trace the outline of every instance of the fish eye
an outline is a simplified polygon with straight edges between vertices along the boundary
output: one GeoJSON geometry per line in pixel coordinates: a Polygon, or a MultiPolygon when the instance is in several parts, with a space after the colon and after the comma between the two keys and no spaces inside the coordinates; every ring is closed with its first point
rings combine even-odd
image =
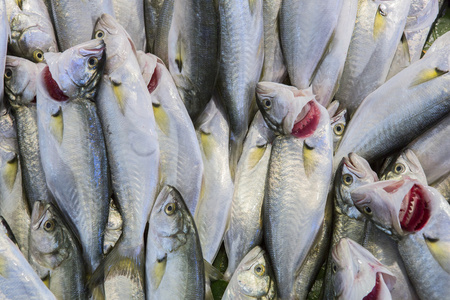
{"type": "Polygon", "coordinates": [[[47,220],[44,224],[44,230],[48,232],[50,232],[54,230],[55,226],[55,222],[52,220],[47,220]]]}
{"type": "Polygon", "coordinates": [[[349,174],[344,174],[343,177],[343,183],[348,186],[352,184],[353,182],[353,177],[349,174]]]}
{"type": "Polygon", "coordinates": [[[370,207],[369,206],[365,206],[364,209],[365,213],[369,214],[370,216],[372,213],[372,211],[370,207]]]}
{"type": "Polygon", "coordinates": [[[5,72],[4,76],[5,80],[8,80],[12,78],[12,70],[10,69],[6,69],[5,72]]]}
{"type": "Polygon", "coordinates": [[[334,264],[333,263],[332,269],[333,273],[336,273],[337,271],[337,266],[334,264]]]}
{"type": "Polygon", "coordinates": [[[174,203],[168,203],[165,207],[165,209],[164,210],[167,215],[171,215],[175,213],[176,208],[176,204],[174,203]]]}
{"type": "Polygon", "coordinates": [[[33,52],[33,59],[37,62],[42,62],[44,60],[44,56],[43,51],[42,51],[38,49],[33,52]]]}
{"type": "Polygon", "coordinates": [[[343,134],[345,126],[343,125],[345,124],[338,123],[340,124],[336,124],[333,129],[334,133],[338,136],[341,136],[343,134]]]}
{"type": "Polygon", "coordinates": [[[264,99],[264,105],[266,108],[270,108],[272,104],[272,101],[270,99],[266,99],[265,101],[264,99]]]}
{"type": "Polygon", "coordinates": [[[382,4],[380,4],[378,8],[379,13],[381,16],[385,16],[387,15],[386,10],[387,9],[386,5],[382,4]]]}
{"type": "Polygon", "coordinates": [[[98,59],[94,57],[90,57],[92,58],[89,58],[88,63],[89,67],[92,68],[93,68],[98,65],[98,59]]]}
{"type": "Polygon", "coordinates": [[[95,34],[95,36],[94,34],[95,39],[102,39],[104,36],[104,32],[102,30],[98,30],[95,34]]]}
{"type": "Polygon", "coordinates": [[[260,276],[264,275],[265,271],[265,269],[263,265],[261,264],[259,264],[255,266],[254,271],[256,275],[260,276]]]}
{"type": "Polygon", "coordinates": [[[401,163],[397,163],[399,164],[396,164],[394,169],[395,173],[400,174],[404,172],[405,170],[405,166],[401,163]]]}

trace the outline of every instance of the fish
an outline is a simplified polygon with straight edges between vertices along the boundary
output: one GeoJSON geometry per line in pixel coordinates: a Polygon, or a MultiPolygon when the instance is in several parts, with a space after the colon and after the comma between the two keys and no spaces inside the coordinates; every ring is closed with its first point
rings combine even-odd
{"type": "Polygon", "coordinates": [[[105,142],[100,121],[94,101],[104,62],[105,44],[100,40],[92,40],[68,49],[62,53],[45,53],[45,58],[48,64],[39,75],[37,87],[37,108],[39,143],[42,164],[48,188],[54,197],[56,203],[69,223],[75,234],[79,237],[83,251],[83,257],[86,264],[88,274],[92,274],[102,260],[103,237],[108,217],[110,193],[109,178],[109,169],[106,154],[105,142]]]}
{"type": "Polygon", "coordinates": [[[392,61],[406,23],[406,18],[409,11],[411,0],[392,1],[392,0],[383,1],[359,0],[355,26],[353,32],[343,72],[335,98],[340,102],[342,108],[346,108],[350,120],[360,104],[371,92],[375,90],[385,82],[392,61]]]}
{"type": "Polygon", "coordinates": [[[307,1],[285,0],[281,3],[280,15],[280,36],[283,53],[291,84],[299,89],[306,89],[311,85],[318,66],[328,50],[329,45],[335,33],[336,27],[343,2],[342,0],[326,1],[322,1],[318,3],[307,1]]]}
{"type": "Polygon", "coordinates": [[[52,203],[48,203],[36,201],[33,206],[30,230],[30,249],[29,254],[33,262],[36,262],[39,266],[48,270],[49,284],[50,291],[59,299],[85,299],[85,274],[84,265],[81,247],[78,240],[75,235],[71,232],[62,215],[52,203]]]}
{"type": "Polygon", "coordinates": [[[117,207],[111,198],[109,211],[108,216],[108,221],[107,225],[105,229],[103,249],[103,253],[106,255],[111,251],[119,239],[122,233],[123,220],[119,212],[117,207]]]}
{"type": "Polygon", "coordinates": [[[218,0],[220,32],[220,54],[219,73],[217,81],[217,88],[219,99],[224,105],[230,124],[230,166],[232,178],[234,178],[237,164],[242,152],[243,143],[250,122],[256,112],[255,93],[255,88],[261,73],[264,60],[264,39],[263,6],[262,0],[243,1],[239,0],[218,0]]]}
{"type": "Polygon", "coordinates": [[[433,187],[437,189],[444,198],[450,203],[450,174],[446,174],[441,180],[439,180],[433,184],[432,185],[433,187]]]}
{"type": "MultiPolygon", "coordinates": [[[[2,0],[0,4],[0,32],[0,74],[4,74],[7,51],[8,40],[10,35],[10,30],[9,23],[7,17],[7,12],[6,5],[4,0],[2,0]]],[[[0,113],[3,113],[5,106],[3,101],[4,93],[4,81],[0,79],[0,113]]]]}
{"type": "Polygon", "coordinates": [[[158,28],[159,24],[159,18],[163,4],[164,4],[165,0],[144,0],[144,5],[145,27],[147,47],[147,51],[154,54],[155,41],[158,28]]]}
{"type": "Polygon", "coordinates": [[[176,86],[169,72],[160,59],[154,55],[148,54],[138,51],[137,56],[141,71],[148,90],[152,97],[152,105],[157,127],[158,139],[160,147],[160,186],[169,185],[175,187],[181,194],[191,214],[194,215],[200,195],[203,173],[203,163],[200,148],[194,126],[177,90],[176,86]]]}
{"type": "Polygon", "coordinates": [[[2,222],[0,226],[0,296],[5,299],[23,299],[38,300],[43,299],[56,300],[56,297],[52,293],[45,285],[35,272],[21,251],[9,237],[12,234],[7,229],[2,222]]]}
{"type": "Polygon", "coordinates": [[[265,251],[260,246],[254,246],[243,258],[237,267],[236,270],[227,287],[222,298],[223,300],[234,299],[277,299],[277,291],[276,284],[269,260],[269,258],[265,251]]]}
{"type": "MultiPolygon", "coordinates": [[[[330,114],[330,124],[332,128],[333,132],[333,147],[334,151],[336,150],[342,138],[345,131],[345,127],[347,123],[346,120],[346,116],[347,112],[345,108],[344,110],[343,110],[336,114],[330,114]]],[[[330,112],[330,106],[326,109],[330,112]]],[[[339,105],[339,102],[335,104],[339,105]]]]}
{"type": "MultiPolygon", "coordinates": [[[[146,50],[145,20],[144,22],[144,1],[140,0],[135,0],[131,1],[125,0],[111,0],[113,5],[114,13],[113,17],[115,17],[119,24],[121,24],[128,33],[135,46],[136,50],[146,50]]],[[[108,11],[102,12],[111,15],[108,11]]]]}
{"type": "Polygon", "coordinates": [[[262,207],[264,196],[264,188],[266,180],[267,170],[274,137],[273,131],[268,128],[260,112],[257,112],[247,134],[244,144],[243,152],[238,164],[235,181],[235,185],[231,207],[230,224],[225,236],[224,242],[228,260],[228,267],[225,273],[225,278],[231,278],[234,272],[245,255],[254,247],[261,244],[262,240],[262,228],[263,224],[262,215],[262,207]]]}
{"type": "Polygon", "coordinates": [[[450,104],[448,100],[448,90],[442,88],[450,80],[448,61],[449,50],[446,46],[450,41],[450,33],[440,37],[421,60],[416,62],[396,75],[369,95],[361,104],[351,119],[346,129],[343,137],[335,154],[334,169],[335,171],[339,160],[350,152],[355,152],[370,162],[383,157],[396,149],[402,148],[427,129],[443,118],[450,109],[450,104]]]}
{"type": "Polygon", "coordinates": [[[50,16],[42,0],[21,0],[18,6],[14,0],[5,0],[10,11],[9,19],[11,31],[11,37],[9,45],[10,54],[28,59],[34,62],[39,63],[44,61],[44,53],[49,52],[58,52],[58,47],[54,30],[50,16]]]}
{"type": "Polygon", "coordinates": [[[272,145],[272,150],[268,169],[263,206],[263,214],[264,223],[263,227],[265,243],[273,266],[278,288],[278,296],[282,299],[295,298],[294,283],[297,277],[302,276],[301,271],[311,272],[308,277],[314,278],[325,257],[316,259],[316,267],[302,270],[302,266],[311,248],[315,248],[314,242],[323,225],[327,196],[332,174],[332,141],[330,121],[328,112],[324,107],[316,102],[311,89],[302,90],[276,83],[266,82],[259,82],[257,86],[257,103],[266,123],[277,135],[272,145]]]}
{"type": "Polygon", "coordinates": [[[152,98],[143,79],[136,56],[134,44],[130,37],[122,26],[111,16],[104,13],[99,19],[95,27],[94,38],[104,41],[107,49],[105,66],[98,92],[96,103],[105,138],[108,159],[111,170],[111,178],[113,195],[123,221],[122,235],[97,271],[93,276],[90,283],[91,287],[101,283],[105,278],[105,289],[111,296],[115,293],[121,297],[140,299],[145,298],[144,255],[144,232],[157,192],[160,153],[155,119],[152,107],[152,98]],[[120,291],[124,286],[129,287],[120,291]]]}
{"type": "Polygon", "coordinates": [[[326,53],[323,54],[323,59],[316,68],[316,72],[312,80],[313,92],[316,96],[317,101],[324,106],[327,107],[333,98],[339,87],[339,83],[343,72],[345,62],[355,23],[358,4],[358,0],[341,0],[342,5],[339,14],[334,30],[327,46],[326,53]]]}
{"type": "Polygon", "coordinates": [[[383,175],[381,176],[381,180],[399,180],[406,176],[410,178],[416,179],[424,184],[427,184],[427,179],[419,160],[415,154],[411,149],[406,149],[400,153],[396,160],[393,160],[391,164],[383,171],[383,175]]]}
{"type": "Polygon", "coordinates": [[[393,299],[390,292],[396,283],[396,278],[392,272],[379,261],[366,249],[351,239],[343,238],[332,248],[332,268],[333,272],[332,281],[334,288],[334,295],[335,299],[393,299]]]}
{"type": "Polygon", "coordinates": [[[212,95],[219,68],[219,51],[218,18],[215,7],[214,1],[204,0],[166,0],[162,6],[155,41],[155,55],[161,58],[170,72],[188,112],[194,122],[204,110],[212,95]]]}
{"type": "Polygon", "coordinates": [[[20,160],[20,156],[17,142],[16,131],[11,114],[4,110],[0,116],[0,207],[0,214],[6,221],[9,225],[13,233],[17,240],[20,249],[26,256],[28,252],[28,241],[30,221],[30,214],[27,200],[23,190],[20,160]]]}
{"type": "Polygon", "coordinates": [[[146,269],[147,295],[149,299],[204,299],[205,291],[205,272],[201,247],[197,229],[193,218],[183,200],[182,196],[174,187],[164,186],[157,198],[149,220],[149,228],[147,238],[146,269]]]}
{"type": "Polygon", "coordinates": [[[36,89],[38,75],[46,65],[42,64],[36,64],[26,59],[7,55],[5,77],[5,90],[9,103],[11,107],[17,129],[17,134],[20,157],[20,162],[22,171],[23,184],[30,209],[32,208],[35,201],[40,200],[46,202],[51,202],[52,198],[47,186],[41,160],[39,146],[36,104],[36,89]]]}

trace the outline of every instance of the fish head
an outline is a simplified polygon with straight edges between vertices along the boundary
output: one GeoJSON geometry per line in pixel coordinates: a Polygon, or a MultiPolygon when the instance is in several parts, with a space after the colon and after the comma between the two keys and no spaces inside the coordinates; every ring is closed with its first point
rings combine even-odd
{"type": "Polygon", "coordinates": [[[4,78],[5,88],[5,92],[12,107],[17,107],[23,105],[35,105],[36,101],[36,80],[39,69],[36,64],[26,59],[13,56],[7,56],[6,61],[4,78]]]}
{"type": "Polygon", "coordinates": [[[389,166],[385,170],[383,176],[380,178],[383,180],[400,180],[404,176],[411,178],[416,179],[424,184],[427,184],[426,176],[418,158],[412,150],[408,149],[402,151],[396,160],[392,161],[389,166]]]}
{"type": "MultiPolygon", "coordinates": [[[[163,77],[169,75],[167,70],[164,64],[161,59],[156,56],[152,54],[148,53],[147,54],[142,51],[137,51],[137,57],[141,72],[145,83],[150,94],[157,90],[160,84],[163,77]],[[163,72],[167,72],[166,74],[163,72]]],[[[156,97],[152,97],[152,101],[158,101],[156,97]]],[[[164,84],[164,80],[162,83],[164,84]]]]}
{"type": "Polygon", "coordinates": [[[331,265],[332,271],[332,280],[335,298],[340,299],[362,299],[370,295],[372,299],[384,299],[378,297],[382,291],[381,285],[385,284],[390,291],[395,284],[396,278],[391,271],[390,271],[383,265],[366,249],[352,240],[347,238],[342,238],[332,249],[332,261],[331,265]]]}
{"type": "Polygon", "coordinates": [[[85,42],[68,49],[62,53],[45,53],[44,55],[48,65],[49,70],[53,79],[57,83],[58,87],[65,96],[71,98],[79,97],[82,98],[93,98],[95,94],[95,88],[99,81],[104,61],[105,44],[102,40],[96,39],[85,42]]]}
{"type": "Polygon", "coordinates": [[[187,242],[188,234],[191,234],[195,229],[192,223],[191,224],[192,217],[189,216],[189,212],[179,192],[174,188],[170,186],[165,186],[161,191],[156,200],[151,213],[149,225],[150,234],[149,234],[159,249],[166,253],[173,252],[177,250],[187,242]]]}
{"type": "Polygon", "coordinates": [[[378,178],[376,174],[371,168],[368,162],[363,158],[355,153],[349,153],[348,157],[344,157],[341,162],[339,167],[336,172],[334,184],[338,208],[347,215],[353,218],[360,218],[362,217],[358,210],[354,206],[351,196],[351,192],[358,187],[378,181],[378,178]]]}
{"type": "Polygon", "coordinates": [[[351,196],[354,203],[358,210],[377,225],[381,229],[388,234],[400,238],[403,236],[417,232],[424,228],[435,213],[436,207],[438,207],[439,196],[435,191],[416,180],[405,177],[400,180],[389,180],[377,182],[359,187],[352,191],[351,196]]]}
{"type": "Polygon", "coordinates": [[[49,52],[57,52],[58,50],[57,44],[52,24],[44,18],[37,14],[30,12],[22,12],[12,16],[11,21],[11,49],[13,53],[37,63],[44,62],[44,53],[49,52]]]}
{"type": "Polygon", "coordinates": [[[259,299],[265,297],[264,299],[274,299],[276,295],[276,288],[274,278],[269,263],[268,258],[264,251],[258,245],[247,254],[239,265],[235,273],[237,277],[236,281],[239,287],[240,293],[252,298],[257,298],[259,299]]]}
{"type": "Polygon", "coordinates": [[[31,222],[29,239],[30,243],[29,248],[30,253],[36,261],[42,266],[48,268],[53,269],[60,265],[63,261],[69,257],[70,243],[67,234],[64,229],[65,224],[63,222],[55,207],[50,203],[44,203],[40,201],[36,201],[34,204],[31,216],[31,222]]]}
{"type": "Polygon", "coordinates": [[[335,115],[331,117],[330,121],[332,130],[333,130],[333,146],[335,150],[336,148],[343,136],[345,130],[346,122],[346,115],[347,111],[346,108],[335,115]]]}

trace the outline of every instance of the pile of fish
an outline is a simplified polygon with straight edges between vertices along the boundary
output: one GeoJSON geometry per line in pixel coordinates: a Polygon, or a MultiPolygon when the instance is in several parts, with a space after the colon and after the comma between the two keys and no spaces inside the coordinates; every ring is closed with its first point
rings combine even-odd
{"type": "Polygon", "coordinates": [[[450,32],[439,37],[426,52],[423,48],[434,22],[449,4],[436,0],[109,0],[0,0],[0,67],[4,77],[0,91],[0,299],[221,299],[449,299],[450,289],[450,32]],[[213,266],[223,244],[226,252],[227,267],[213,266]],[[216,282],[227,284],[218,290],[216,282]]]}

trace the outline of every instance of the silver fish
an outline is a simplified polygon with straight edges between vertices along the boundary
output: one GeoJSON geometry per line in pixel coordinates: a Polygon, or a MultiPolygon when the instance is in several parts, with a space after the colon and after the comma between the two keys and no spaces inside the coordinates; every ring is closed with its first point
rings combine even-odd
{"type": "Polygon", "coordinates": [[[159,18],[163,4],[164,4],[165,0],[144,0],[144,5],[145,27],[147,43],[147,49],[150,53],[154,53],[155,39],[156,39],[157,31],[159,24],[159,18]]]}
{"type": "Polygon", "coordinates": [[[268,299],[266,300],[276,299],[276,292],[277,290],[272,269],[269,262],[269,259],[265,251],[258,246],[256,246],[244,256],[242,260],[237,267],[236,270],[227,287],[222,298],[223,300],[242,299],[268,299]]]}
{"type": "Polygon", "coordinates": [[[225,248],[227,252],[228,264],[228,268],[225,274],[225,278],[231,278],[238,265],[244,257],[255,245],[259,245],[262,240],[262,208],[267,171],[274,135],[272,131],[267,126],[260,112],[257,112],[244,142],[243,152],[237,167],[233,197],[231,208],[230,224],[225,237],[225,248]]]}
{"type": "MultiPolygon", "coordinates": [[[[332,157],[332,139],[329,115],[326,109],[315,101],[311,89],[301,90],[275,83],[261,82],[257,86],[257,102],[268,126],[278,135],[273,142],[266,183],[263,207],[264,215],[264,239],[273,265],[280,298],[286,299],[295,297],[294,285],[298,272],[302,271],[302,265],[310,250],[314,246],[314,241],[323,224],[328,190],[331,179],[332,157]]],[[[318,271],[322,263],[322,259],[316,259],[318,267],[307,270],[318,271]]]]}
{"type": "Polygon", "coordinates": [[[346,121],[346,117],[347,113],[346,108],[335,115],[330,115],[330,124],[333,131],[333,147],[334,151],[336,150],[342,138],[345,131],[346,121]]]}
{"type": "Polygon", "coordinates": [[[200,195],[203,173],[203,163],[200,148],[194,126],[184,105],[179,95],[175,84],[169,72],[160,59],[154,55],[148,54],[138,51],[138,59],[143,77],[152,98],[153,111],[157,125],[157,130],[160,149],[160,186],[169,185],[175,187],[181,194],[191,214],[194,215],[200,195]]]}
{"type": "Polygon", "coordinates": [[[397,180],[401,179],[405,176],[408,176],[410,178],[416,179],[424,184],[427,184],[427,179],[423,169],[417,157],[412,150],[408,149],[402,151],[398,157],[383,171],[382,180],[397,180]]]}
{"type": "Polygon", "coordinates": [[[165,186],[157,198],[149,220],[149,227],[147,239],[146,266],[147,299],[204,299],[205,286],[203,258],[198,233],[193,219],[186,206],[180,193],[173,187],[165,186]]]}
{"type": "MultiPolygon", "coordinates": [[[[114,11],[115,17],[119,24],[121,24],[128,33],[136,48],[136,50],[146,50],[145,20],[144,22],[144,0],[111,0],[113,4],[114,11]]],[[[104,13],[110,14],[109,12],[105,11],[104,13]]]]}
{"type": "Polygon", "coordinates": [[[22,171],[23,183],[30,207],[33,207],[34,202],[38,200],[49,202],[51,201],[51,196],[46,183],[45,176],[41,161],[39,146],[37,121],[36,100],[36,89],[38,74],[45,66],[44,64],[36,64],[28,60],[18,57],[8,56],[6,61],[5,84],[5,90],[15,118],[15,122],[17,129],[18,142],[20,153],[20,160],[22,171]]]}
{"type": "Polygon", "coordinates": [[[40,201],[36,201],[33,208],[31,220],[30,235],[30,259],[38,264],[40,267],[48,269],[49,282],[49,290],[59,299],[84,299],[85,273],[81,247],[78,243],[78,241],[65,222],[62,216],[52,204],[48,203],[46,204],[40,201]]]}
{"type": "Polygon", "coordinates": [[[102,259],[103,236],[108,216],[109,200],[109,172],[104,139],[101,126],[96,107],[93,102],[104,61],[103,57],[105,46],[101,40],[92,40],[69,49],[62,53],[46,53],[45,57],[48,64],[40,74],[37,89],[37,105],[39,140],[42,163],[48,187],[54,197],[56,202],[74,231],[80,239],[88,274],[92,274],[102,259]]]}
{"type": "MultiPolygon", "coordinates": [[[[7,51],[8,40],[10,33],[9,22],[8,22],[6,9],[5,0],[1,0],[0,3],[0,60],[0,74],[4,74],[7,51]]],[[[4,91],[4,81],[0,79],[0,113],[3,113],[4,107],[3,99],[4,91]]]]}

